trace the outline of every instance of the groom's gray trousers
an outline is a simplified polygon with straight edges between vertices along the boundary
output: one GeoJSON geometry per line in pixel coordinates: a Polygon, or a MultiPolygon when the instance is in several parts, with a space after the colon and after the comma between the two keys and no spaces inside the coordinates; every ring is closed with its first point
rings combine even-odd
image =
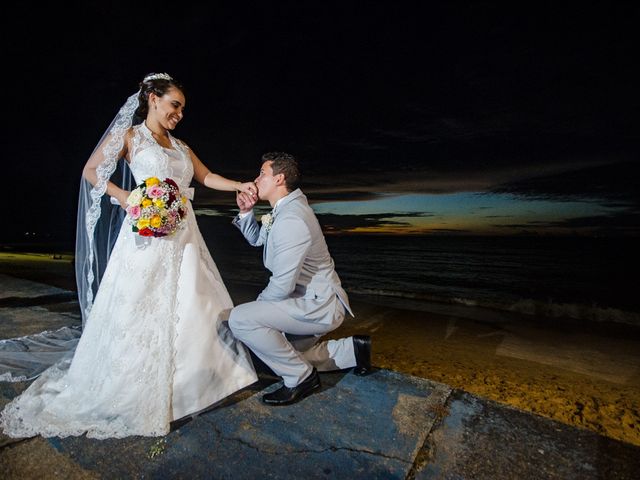
{"type": "Polygon", "coordinates": [[[337,328],[344,320],[345,308],[336,296],[333,317],[329,323],[295,319],[277,304],[281,302],[255,301],[238,305],[232,309],[229,319],[229,325],[235,336],[250,348],[276,375],[281,376],[286,387],[294,387],[310,375],[313,367],[320,371],[329,371],[354,367],[356,363],[352,337],[318,343],[319,337],[337,328]]]}

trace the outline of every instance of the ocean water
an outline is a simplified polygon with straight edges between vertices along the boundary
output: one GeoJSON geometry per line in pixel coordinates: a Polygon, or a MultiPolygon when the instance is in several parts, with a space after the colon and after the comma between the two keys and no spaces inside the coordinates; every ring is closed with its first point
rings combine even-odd
{"type": "MultiPolygon", "coordinates": [[[[623,322],[640,325],[640,294],[636,279],[640,266],[640,258],[635,239],[567,237],[412,237],[359,235],[355,236],[327,236],[327,242],[343,285],[348,293],[392,300],[405,299],[473,306],[547,317],[567,317],[576,319],[623,322]]],[[[198,221],[205,239],[224,278],[232,282],[257,286],[266,284],[269,274],[262,265],[261,249],[250,247],[235,228],[226,221],[199,216],[198,221]]]]}

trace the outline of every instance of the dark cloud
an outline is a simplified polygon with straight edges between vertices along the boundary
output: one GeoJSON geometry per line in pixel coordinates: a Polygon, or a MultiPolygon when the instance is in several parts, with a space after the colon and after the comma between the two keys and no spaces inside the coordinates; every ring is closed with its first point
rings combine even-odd
{"type": "Polygon", "coordinates": [[[337,231],[349,231],[358,228],[402,227],[409,227],[412,223],[394,220],[398,218],[411,218],[432,216],[424,212],[404,212],[406,213],[356,215],[352,214],[343,215],[329,214],[318,214],[318,219],[324,230],[328,232],[337,231]]]}
{"type": "Polygon", "coordinates": [[[610,206],[625,207],[636,213],[640,212],[640,162],[633,162],[629,161],[588,167],[563,172],[557,174],[532,177],[497,186],[491,190],[496,193],[508,193],[529,198],[553,200],[574,200],[601,201],[610,206]]]}

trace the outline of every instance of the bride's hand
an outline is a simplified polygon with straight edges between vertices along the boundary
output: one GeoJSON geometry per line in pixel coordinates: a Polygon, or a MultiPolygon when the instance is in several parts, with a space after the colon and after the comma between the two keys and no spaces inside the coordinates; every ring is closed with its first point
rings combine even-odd
{"type": "Polygon", "coordinates": [[[238,189],[238,192],[244,193],[248,195],[252,198],[257,200],[257,187],[254,182],[243,182],[245,183],[241,183],[238,189]]]}
{"type": "Polygon", "coordinates": [[[127,200],[130,194],[130,192],[126,190],[121,189],[115,196],[115,197],[119,204],[121,208],[125,209],[126,211],[127,205],[127,200]]]}

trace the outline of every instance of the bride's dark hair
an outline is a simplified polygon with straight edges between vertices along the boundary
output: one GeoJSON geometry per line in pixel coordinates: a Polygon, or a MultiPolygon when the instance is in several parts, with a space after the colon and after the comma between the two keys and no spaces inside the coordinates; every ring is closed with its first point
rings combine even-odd
{"type": "Polygon", "coordinates": [[[160,97],[164,95],[171,88],[177,88],[184,94],[184,88],[180,82],[166,74],[148,73],[139,84],[140,92],[138,98],[139,105],[134,114],[141,119],[145,119],[148,113],[148,101],[150,93],[153,93],[160,97]]]}

